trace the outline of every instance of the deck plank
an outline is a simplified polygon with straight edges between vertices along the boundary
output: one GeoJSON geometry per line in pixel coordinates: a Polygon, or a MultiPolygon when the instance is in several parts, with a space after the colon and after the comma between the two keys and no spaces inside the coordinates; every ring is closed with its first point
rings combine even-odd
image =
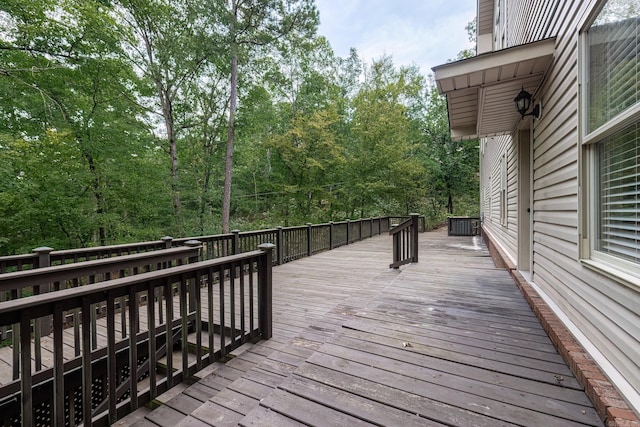
{"type": "MultiPolygon", "coordinates": [[[[599,426],[603,425],[581,387],[557,352],[507,272],[494,267],[486,249],[475,237],[450,237],[443,230],[420,235],[420,263],[407,265],[398,270],[390,269],[391,243],[389,236],[380,236],[273,268],[273,338],[248,347],[224,364],[216,364],[178,395],[164,400],[164,404],[137,422],[179,426],[232,425],[330,426],[334,425],[567,426],[599,426]]],[[[106,336],[104,330],[98,329],[99,343],[106,336]]],[[[213,306],[217,313],[219,299],[215,297],[213,306]]],[[[239,286],[236,286],[236,306],[239,302],[239,286]]],[[[68,330],[65,343],[74,338],[68,330]]],[[[236,327],[241,326],[239,314],[235,319],[236,327]]],[[[71,342],[64,351],[72,354],[71,342]]],[[[146,329],[146,320],[139,326],[146,329]]]]}

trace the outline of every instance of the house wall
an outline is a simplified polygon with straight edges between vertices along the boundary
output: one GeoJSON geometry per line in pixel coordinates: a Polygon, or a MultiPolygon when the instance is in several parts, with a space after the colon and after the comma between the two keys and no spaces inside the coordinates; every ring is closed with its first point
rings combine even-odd
{"type": "MultiPolygon", "coordinates": [[[[506,25],[503,41],[494,40],[494,46],[507,47],[532,42],[553,36],[557,37],[554,61],[540,90],[534,97],[542,103],[542,117],[532,122],[533,166],[532,195],[533,237],[531,282],[617,387],[636,411],[640,412],[640,290],[632,285],[609,278],[582,263],[579,243],[581,190],[579,184],[579,164],[581,153],[578,126],[578,31],[585,17],[596,5],[596,0],[580,1],[544,0],[532,2],[516,0],[495,0],[501,3],[501,25],[506,25]]],[[[518,241],[517,140],[514,136],[487,138],[481,158],[481,208],[484,215],[484,228],[513,262],[517,261],[518,241]],[[507,160],[507,222],[500,220],[501,158],[507,160]]],[[[517,266],[525,271],[529,267],[517,266]]]]}

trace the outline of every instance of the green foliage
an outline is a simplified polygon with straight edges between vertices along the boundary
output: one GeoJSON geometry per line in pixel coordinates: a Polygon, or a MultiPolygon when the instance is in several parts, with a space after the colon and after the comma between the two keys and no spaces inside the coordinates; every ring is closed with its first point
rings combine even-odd
{"type": "Polygon", "coordinates": [[[238,55],[238,108],[235,116],[231,228],[249,229],[389,214],[423,213],[434,226],[450,215],[477,214],[477,141],[451,141],[445,102],[415,67],[397,67],[388,56],[364,65],[354,49],[347,58],[337,58],[326,39],[316,35],[317,13],[313,1],[257,0],[238,2],[238,16],[230,16],[229,3],[218,0],[117,0],[43,0],[36,2],[5,0],[0,7],[0,255],[25,252],[43,244],[57,249],[155,239],[167,234],[176,236],[212,234],[220,231],[230,97],[231,56],[238,55]]]}

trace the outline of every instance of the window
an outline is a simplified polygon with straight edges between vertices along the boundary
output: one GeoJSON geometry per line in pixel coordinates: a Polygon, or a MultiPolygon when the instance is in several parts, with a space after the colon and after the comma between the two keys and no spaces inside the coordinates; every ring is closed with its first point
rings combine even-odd
{"type": "Polygon", "coordinates": [[[637,57],[640,46],[640,0],[610,0],[603,3],[583,33],[583,70],[584,128],[582,133],[589,160],[588,165],[590,210],[589,214],[590,258],[614,269],[630,273],[637,277],[640,270],[640,166],[640,64],[637,57]]]}
{"type": "Polygon", "coordinates": [[[507,220],[508,216],[507,207],[507,165],[506,156],[507,155],[503,154],[500,159],[500,221],[501,225],[506,226],[508,225],[507,220]]]}

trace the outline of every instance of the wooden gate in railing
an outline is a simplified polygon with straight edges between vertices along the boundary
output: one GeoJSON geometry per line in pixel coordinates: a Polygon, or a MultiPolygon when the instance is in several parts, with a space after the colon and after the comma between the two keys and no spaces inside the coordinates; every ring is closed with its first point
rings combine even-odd
{"type": "Polygon", "coordinates": [[[145,404],[210,363],[223,359],[233,349],[248,341],[271,338],[271,273],[273,245],[263,245],[260,250],[107,281],[8,301],[0,302],[0,327],[13,325],[19,346],[19,378],[0,388],[0,425],[108,425],[145,404]],[[53,317],[53,337],[44,337],[41,345],[51,350],[50,362],[37,368],[32,363],[34,348],[32,332],[39,319],[53,317]],[[79,312],[80,343],[79,356],[75,356],[74,343],[65,342],[65,320],[70,312],[79,312]],[[99,322],[91,321],[97,314],[99,322]],[[176,310],[173,298],[178,301],[176,310]]]}

